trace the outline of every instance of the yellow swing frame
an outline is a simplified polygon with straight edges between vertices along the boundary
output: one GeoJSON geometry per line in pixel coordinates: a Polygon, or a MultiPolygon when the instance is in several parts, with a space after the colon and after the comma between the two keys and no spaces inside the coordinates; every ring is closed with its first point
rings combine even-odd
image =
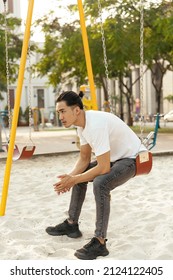
{"type": "MultiPolygon", "coordinates": [[[[0,216],[4,216],[5,214],[9,186],[11,170],[13,158],[13,154],[15,142],[17,123],[19,114],[20,102],[21,98],[24,75],[27,56],[27,52],[29,44],[31,24],[34,4],[34,0],[29,0],[26,24],[23,43],[22,50],[20,65],[18,77],[18,81],[16,93],[16,97],[14,109],[14,113],[12,123],[10,141],[9,145],[8,150],[6,165],[2,192],[0,208],[0,216]]],[[[94,81],[89,48],[87,35],[84,14],[82,0],[77,0],[79,12],[83,43],[85,55],[86,64],[87,68],[89,83],[91,94],[91,98],[92,108],[97,111],[97,105],[95,89],[94,81]]]]}
{"type": "Polygon", "coordinates": [[[17,125],[19,113],[20,103],[22,91],[23,82],[24,78],[25,67],[26,63],[28,46],[29,45],[30,33],[32,18],[34,2],[34,0],[30,0],[28,6],[28,10],[26,24],[23,43],[22,50],[20,65],[19,70],[17,87],[16,94],[15,104],[14,109],[14,113],[12,123],[10,139],[8,150],[6,165],[5,171],[4,178],[2,193],[0,208],[0,216],[4,216],[5,214],[6,205],[8,193],[9,184],[11,171],[15,141],[17,125]]]}

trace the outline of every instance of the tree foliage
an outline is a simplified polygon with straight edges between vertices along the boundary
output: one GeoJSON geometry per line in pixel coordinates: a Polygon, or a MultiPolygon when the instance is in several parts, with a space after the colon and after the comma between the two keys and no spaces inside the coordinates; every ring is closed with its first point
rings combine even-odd
{"type": "MultiPolygon", "coordinates": [[[[21,47],[22,43],[20,37],[20,35],[18,31],[21,23],[20,19],[8,16],[7,17],[7,25],[8,49],[9,69],[9,79],[10,83],[15,81],[17,77],[18,65],[17,61],[19,58],[21,54],[21,47]]],[[[6,58],[5,49],[6,51],[5,44],[5,22],[4,15],[0,13],[0,91],[6,91],[7,89],[6,65],[6,58]]],[[[0,93],[1,99],[2,97],[0,93]]]]}
{"type": "MultiPolygon", "coordinates": [[[[109,78],[119,78],[121,93],[125,97],[128,108],[128,124],[130,124],[133,101],[133,86],[136,81],[132,81],[131,75],[132,73],[132,68],[140,64],[140,1],[132,0],[108,0],[106,1],[101,1],[103,25],[105,38],[107,59],[109,71],[109,78]]],[[[79,20],[75,19],[73,23],[62,25],[57,17],[51,19],[48,15],[36,23],[42,25],[43,32],[45,33],[45,44],[43,50],[39,50],[43,56],[36,67],[41,76],[48,74],[50,83],[56,87],[58,83],[63,82],[63,80],[72,77],[76,79],[78,85],[86,81],[87,75],[79,20]]],[[[160,107],[162,95],[162,90],[163,78],[167,70],[172,70],[173,62],[173,27],[173,3],[165,1],[154,4],[144,0],[144,62],[151,71],[152,75],[152,82],[156,92],[157,106],[157,112],[160,112],[160,107]]],[[[94,76],[95,82],[98,86],[102,86],[104,90],[105,100],[108,100],[108,93],[105,80],[105,68],[103,56],[101,26],[101,20],[99,16],[97,0],[85,0],[84,4],[85,14],[85,20],[87,24],[87,30],[94,76]]],[[[73,6],[70,11],[77,11],[77,6],[73,6]]]]}
{"type": "Polygon", "coordinates": [[[173,70],[173,32],[172,34],[173,26],[173,3],[163,1],[159,6],[152,5],[149,10],[147,10],[145,17],[145,62],[148,67],[151,71],[152,75],[152,82],[156,92],[157,106],[157,112],[160,112],[160,107],[162,99],[162,95],[163,79],[164,76],[168,70],[173,70]]]}
{"type": "Polygon", "coordinates": [[[45,35],[44,49],[37,50],[42,54],[41,59],[36,66],[37,70],[40,74],[40,76],[48,75],[50,83],[55,87],[61,82],[63,81],[63,74],[67,73],[69,77],[73,76],[77,78],[75,79],[80,82],[83,78],[83,65],[81,57],[83,57],[83,51],[81,35],[79,29],[77,29],[75,25],[66,24],[62,25],[59,22],[59,18],[55,17],[52,22],[49,22],[49,16],[44,16],[46,17],[36,22],[42,24],[42,28],[45,35]]]}
{"type": "Polygon", "coordinates": [[[164,98],[164,100],[165,98],[168,102],[173,103],[173,95],[169,95],[164,98]]]}

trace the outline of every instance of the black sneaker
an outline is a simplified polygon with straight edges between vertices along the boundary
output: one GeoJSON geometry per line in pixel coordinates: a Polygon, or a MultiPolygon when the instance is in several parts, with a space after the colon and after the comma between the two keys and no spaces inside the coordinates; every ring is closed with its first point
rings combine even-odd
{"type": "Polygon", "coordinates": [[[67,219],[62,223],[61,224],[54,226],[56,227],[48,227],[47,226],[46,231],[49,235],[58,236],[63,235],[67,235],[68,237],[75,238],[81,237],[82,235],[81,231],[79,229],[78,224],[69,224],[67,220],[67,219]]]}
{"type": "Polygon", "coordinates": [[[95,259],[99,256],[106,256],[110,253],[109,252],[106,247],[106,239],[104,244],[101,244],[97,238],[95,237],[93,237],[89,243],[88,243],[82,248],[76,251],[74,255],[78,258],[80,259],[87,260],[91,260],[95,259]]]}

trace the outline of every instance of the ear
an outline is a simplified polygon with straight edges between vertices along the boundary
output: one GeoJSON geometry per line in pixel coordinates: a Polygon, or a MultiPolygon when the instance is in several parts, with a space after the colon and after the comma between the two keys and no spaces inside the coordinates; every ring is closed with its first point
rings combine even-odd
{"type": "Polygon", "coordinates": [[[75,112],[77,116],[80,114],[81,110],[77,105],[75,108],[75,112]]]}

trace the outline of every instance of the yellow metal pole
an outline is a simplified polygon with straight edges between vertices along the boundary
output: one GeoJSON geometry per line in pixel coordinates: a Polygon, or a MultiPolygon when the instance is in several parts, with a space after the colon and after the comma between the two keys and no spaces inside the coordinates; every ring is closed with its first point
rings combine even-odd
{"type": "Polygon", "coordinates": [[[95,110],[99,109],[97,107],[97,104],[96,95],[94,82],[93,75],[92,67],[90,54],[88,40],[86,28],[85,21],[84,12],[82,2],[82,0],[78,0],[78,6],[80,18],[80,22],[82,33],[83,44],[84,48],[86,64],[87,68],[89,82],[90,86],[91,94],[91,98],[93,105],[93,109],[95,110]]]}
{"type": "Polygon", "coordinates": [[[15,104],[13,117],[11,130],[10,137],[10,141],[9,145],[5,171],[4,178],[0,208],[0,216],[4,216],[5,214],[6,204],[7,200],[10,177],[12,162],[13,153],[15,142],[16,131],[18,119],[20,104],[22,90],[24,75],[26,62],[28,46],[30,37],[30,31],[32,19],[33,8],[34,4],[34,0],[29,0],[27,17],[24,38],[23,42],[21,58],[19,71],[18,78],[18,82],[16,92],[15,104]]]}

